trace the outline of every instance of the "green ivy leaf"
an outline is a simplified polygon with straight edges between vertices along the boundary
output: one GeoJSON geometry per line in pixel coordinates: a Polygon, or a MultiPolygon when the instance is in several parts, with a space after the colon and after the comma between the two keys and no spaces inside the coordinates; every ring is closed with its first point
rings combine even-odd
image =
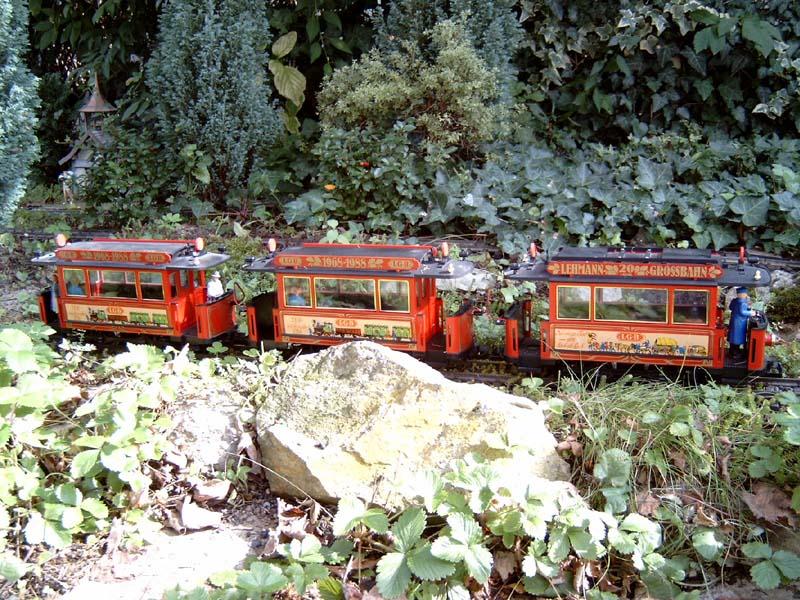
{"type": "Polygon", "coordinates": [[[395,598],[401,596],[406,590],[411,578],[411,572],[407,563],[405,554],[398,552],[393,552],[385,555],[380,559],[377,565],[377,576],[376,581],[378,588],[382,595],[388,598],[395,598]]]}
{"type": "Polygon", "coordinates": [[[768,22],[760,19],[757,15],[749,14],[742,19],[742,37],[753,42],[760,54],[765,57],[769,55],[775,47],[775,42],[781,39],[780,31],[768,22]]]}
{"type": "Polygon", "coordinates": [[[749,227],[754,227],[763,225],[767,222],[767,217],[770,201],[770,197],[766,195],[757,197],[746,195],[735,197],[730,206],[731,210],[740,215],[742,224],[749,227]]]}

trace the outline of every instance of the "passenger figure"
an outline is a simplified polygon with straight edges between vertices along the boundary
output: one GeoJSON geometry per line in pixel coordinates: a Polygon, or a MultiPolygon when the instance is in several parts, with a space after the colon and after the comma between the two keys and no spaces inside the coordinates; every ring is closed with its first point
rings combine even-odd
{"type": "Polygon", "coordinates": [[[211,302],[225,294],[221,281],[219,272],[215,271],[212,275],[207,284],[207,293],[208,301],[211,302]]]}
{"type": "Polygon", "coordinates": [[[50,289],[50,306],[53,313],[58,314],[59,285],[58,277],[54,272],[50,289]]]}
{"type": "Polygon", "coordinates": [[[737,297],[731,301],[729,306],[731,314],[728,333],[729,349],[729,356],[733,358],[741,357],[745,354],[744,345],[746,343],[748,319],[756,313],[751,308],[747,288],[743,287],[736,288],[737,297]]]}
{"type": "Polygon", "coordinates": [[[287,297],[287,306],[309,306],[309,303],[303,291],[300,286],[294,286],[290,287],[289,293],[287,297]]]}
{"type": "Polygon", "coordinates": [[[67,292],[69,295],[84,296],[86,295],[83,284],[77,280],[73,278],[69,278],[67,281],[67,292]]]}

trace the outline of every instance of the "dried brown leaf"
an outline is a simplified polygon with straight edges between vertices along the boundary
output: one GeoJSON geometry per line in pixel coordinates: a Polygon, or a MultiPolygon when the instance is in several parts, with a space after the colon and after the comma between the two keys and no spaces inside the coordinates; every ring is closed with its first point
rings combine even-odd
{"type": "Polygon", "coordinates": [[[260,456],[257,448],[250,433],[244,431],[239,440],[237,446],[237,452],[243,453],[249,460],[251,470],[250,472],[255,475],[261,473],[260,456]]]}
{"type": "Polygon", "coordinates": [[[793,527],[797,525],[796,519],[791,509],[791,499],[783,490],[767,483],[757,482],[753,489],[753,493],[743,492],[741,497],[755,516],[766,521],[775,523],[783,520],[793,527]]]}
{"type": "Polygon", "coordinates": [[[516,555],[512,552],[504,551],[498,551],[494,557],[494,568],[500,577],[504,582],[508,580],[509,576],[517,570],[518,563],[516,555]]]}
{"type": "Polygon", "coordinates": [[[343,593],[345,600],[362,600],[363,596],[362,592],[359,587],[355,584],[351,582],[346,582],[343,587],[343,593]]]}
{"type": "Polygon", "coordinates": [[[165,515],[166,517],[166,526],[171,529],[179,533],[183,533],[187,530],[182,523],[180,516],[176,510],[171,509],[166,511],[165,515]]]}
{"type": "Polygon", "coordinates": [[[699,505],[694,518],[694,523],[703,526],[716,528],[719,524],[719,521],[714,513],[710,508],[699,505]]]}
{"type": "Polygon", "coordinates": [[[660,500],[654,496],[650,491],[641,491],[636,496],[636,500],[637,512],[643,516],[647,517],[653,515],[656,510],[660,505],[660,500]]]}
{"type": "Polygon", "coordinates": [[[677,468],[682,471],[685,469],[687,461],[685,454],[677,450],[669,451],[668,457],[677,468]]]}
{"type": "Polygon", "coordinates": [[[217,502],[224,501],[232,489],[231,481],[215,479],[203,482],[197,484],[192,491],[192,496],[195,501],[199,503],[217,502]]]}

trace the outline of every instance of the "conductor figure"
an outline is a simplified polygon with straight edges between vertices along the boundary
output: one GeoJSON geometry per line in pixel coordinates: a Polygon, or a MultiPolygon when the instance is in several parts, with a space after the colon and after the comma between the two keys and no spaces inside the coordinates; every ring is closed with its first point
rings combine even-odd
{"type": "Polygon", "coordinates": [[[750,307],[750,303],[746,287],[740,287],[736,289],[737,297],[731,301],[729,306],[731,315],[728,333],[729,349],[729,353],[732,358],[741,357],[744,353],[743,347],[746,342],[748,321],[755,313],[750,307]]]}
{"type": "Polygon", "coordinates": [[[208,301],[211,302],[221,297],[224,293],[224,289],[222,285],[219,272],[214,272],[208,282],[207,287],[207,293],[208,301]]]}

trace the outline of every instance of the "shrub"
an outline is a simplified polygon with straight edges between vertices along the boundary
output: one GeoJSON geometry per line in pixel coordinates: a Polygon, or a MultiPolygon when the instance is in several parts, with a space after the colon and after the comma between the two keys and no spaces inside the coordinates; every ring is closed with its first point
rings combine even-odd
{"type": "Polygon", "coordinates": [[[775,321],[797,323],[800,319],[800,285],[775,290],[769,304],[768,313],[771,319],[775,321]]]}
{"type": "Polygon", "coordinates": [[[177,152],[191,143],[213,160],[209,167],[211,185],[205,192],[209,198],[218,203],[231,191],[246,185],[256,151],[269,145],[281,128],[278,114],[269,102],[272,91],[265,78],[269,40],[269,26],[264,5],[240,0],[219,1],[195,0],[174,0],[166,5],[160,19],[159,44],[147,68],[147,82],[153,93],[161,136],[177,152]]]}
{"type": "Polygon", "coordinates": [[[25,0],[0,0],[0,225],[9,221],[19,200],[24,195],[29,168],[38,155],[38,143],[35,135],[36,117],[39,101],[36,91],[38,82],[25,65],[23,58],[28,48],[28,35],[27,31],[28,9],[25,0]]]}
{"type": "Polygon", "coordinates": [[[497,104],[498,90],[495,74],[476,53],[462,24],[452,21],[445,21],[435,26],[429,35],[433,50],[432,59],[426,59],[418,44],[406,42],[400,50],[384,53],[374,50],[354,64],[339,69],[326,79],[318,97],[320,116],[324,129],[339,127],[345,129],[370,128],[389,131],[396,122],[414,119],[414,136],[443,147],[456,146],[463,157],[474,154],[479,144],[493,138],[500,130],[503,112],[497,104]]]}

